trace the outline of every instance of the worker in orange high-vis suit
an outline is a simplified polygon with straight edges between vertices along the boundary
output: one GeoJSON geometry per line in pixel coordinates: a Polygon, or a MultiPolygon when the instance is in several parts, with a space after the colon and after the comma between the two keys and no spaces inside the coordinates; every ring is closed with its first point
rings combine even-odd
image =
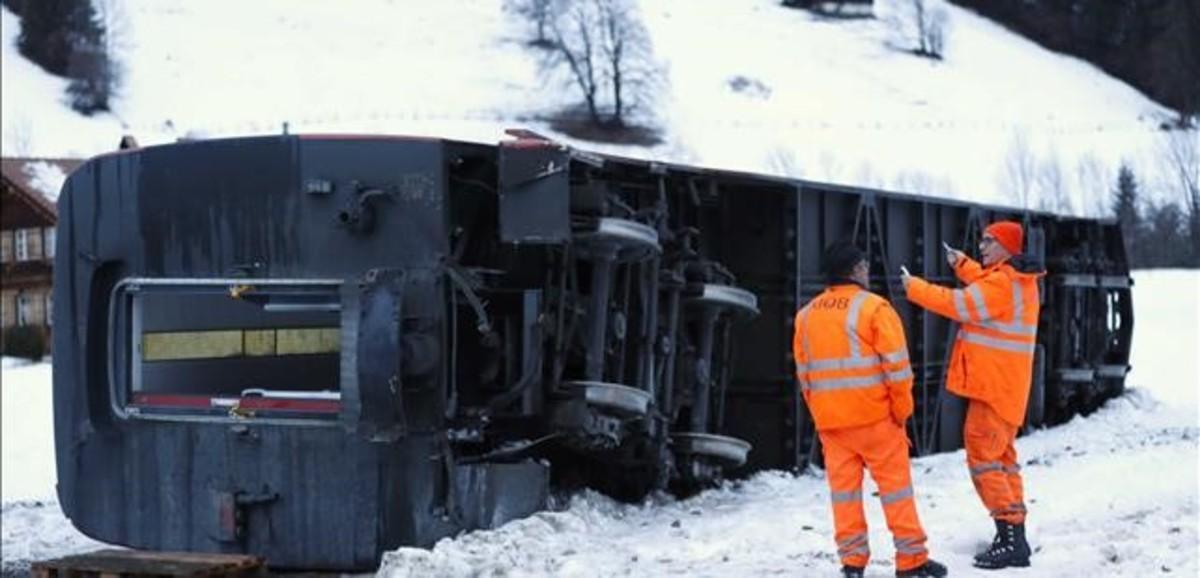
{"type": "Polygon", "coordinates": [[[1040,306],[1038,280],[1041,273],[1019,271],[1024,236],[1020,223],[1002,220],[987,227],[979,243],[982,265],[956,250],[947,248],[947,260],[966,287],[955,290],[938,286],[916,277],[902,275],[909,301],[960,323],[946,379],[946,390],[969,400],[964,429],[964,443],[970,475],[977,491],[996,524],[996,535],[990,548],[975,557],[975,566],[991,569],[1029,566],[1031,552],[1025,536],[1026,509],[1014,440],[1024,420],[1031,383],[1040,306]]]}
{"type": "Polygon", "coordinates": [[[862,252],[850,243],[841,242],[831,245],[825,252],[825,268],[830,281],[828,287],[796,313],[793,349],[799,384],[822,443],[843,577],[861,577],[869,559],[868,530],[862,502],[863,468],[869,470],[879,489],[880,498],[896,551],[896,576],[939,577],[948,574],[944,565],[929,559],[924,531],[919,521],[912,484],[905,424],[913,412],[912,375],[902,323],[888,301],[866,290],[869,269],[862,252]]]}

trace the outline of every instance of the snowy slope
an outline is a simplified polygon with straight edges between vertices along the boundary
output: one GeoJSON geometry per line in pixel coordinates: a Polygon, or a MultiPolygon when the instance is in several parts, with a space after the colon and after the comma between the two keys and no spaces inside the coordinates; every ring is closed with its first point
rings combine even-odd
{"type": "MultiPolygon", "coordinates": [[[[1200,360],[1200,271],[1135,272],[1135,330],[1130,391],[1090,416],[1018,439],[1017,446],[1026,476],[1030,541],[1037,550],[1033,569],[1013,574],[1028,576],[1196,576],[1200,569],[1197,528],[1200,511],[1200,360]]],[[[832,575],[836,567],[827,489],[820,471],[798,476],[769,471],[680,502],[661,496],[639,505],[622,505],[592,492],[576,496],[557,511],[537,514],[490,531],[478,531],[442,541],[431,550],[404,548],[388,554],[379,574],[384,577],[565,576],[685,576],[832,575]]],[[[34,560],[97,548],[98,544],[77,533],[62,516],[53,497],[54,476],[49,365],[17,365],[5,360],[2,378],[3,438],[3,554],[5,571],[14,571],[34,560]]],[[[955,576],[990,575],[970,569],[970,557],[991,537],[991,524],[975,496],[960,452],[915,459],[914,474],[919,509],[934,556],[949,564],[955,576]]],[[[891,576],[891,545],[877,500],[867,499],[874,556],[868,576],[891,576]]]]}
{"type": "MultiPolygon", "coordinates": [[[[663,130],[664,143],[650,148],[582,144],[588,148],[642,157],[893,188],[993,202],[1009,202],[1000,179],[1011,144],[1020,136],[1038,159],[1057,161],[1066,186],[1074,190],[1076,211],[1094,207],[1122,159],[1131,163],[1140,175],[1158,174],[1161,134],[1155,127],[1172,113],[1086,63],[1046,51],[969,12],[948,5],[950,35],[946,60],[937,64],[896,49],[887,21],[899,0],[877,0],[878,19],[841,22],[815,19],[806,12],[783,8],[777,0],[641,0],[642,14],[667,78],[652,110],[663,130]],[[741,75],[758,89],[738,92],[729,84],[741,75]]],[[[3,146],[5,154],[90,155],[113,148],[122,134],[133,133],[144,144],[170,142],[183,135],[222,136],[277,133],[286,121],[294,132],[378,132],[442,136],[486,142],[498,141],[505,127],[522,126],[553,134],[540,119],[573,97],[572,88],[537,73],[537,53],[523,45],[529,34],[523,24],[501,10],[501,0],[361,0],[349,11],[342,4],[286,0],[238,1],[118,0],[113,37],[124,67],[124,80],[112,113],[85,120],[62,104],[63,81],[42,73],[14,51],[19,22],[6,10],[0,23],[3,52],[3,146]]]]}

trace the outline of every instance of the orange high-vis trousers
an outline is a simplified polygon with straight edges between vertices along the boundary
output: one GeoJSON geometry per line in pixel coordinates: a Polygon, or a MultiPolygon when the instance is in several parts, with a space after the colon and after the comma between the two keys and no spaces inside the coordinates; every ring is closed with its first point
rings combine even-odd
{"type": "Polygon", "coordinates": [[[865,567],[869,559],[868,530],[862,502],[863,468],[868,469],[879,490],[885,516],[894,540],[897,570],[907,570],[924,564],[928,557],[925,534],[918,518],[912,486],[907,438],[904,429],[888,418],[865,426],[820,431],[828,482],[830,487],[839,557],[844,565],[865,567]]]}
{"type": "Polygon", "coordinates": [[[993,518],[1014,524],[1023,524],[1026,516],[1026,509],[1023,498],[1023,484],[1014,443],[1018,429],[1004,420],[986,402],[970,399],[964,428],[964,442],[971,478],[977,492],[993,518]]]}

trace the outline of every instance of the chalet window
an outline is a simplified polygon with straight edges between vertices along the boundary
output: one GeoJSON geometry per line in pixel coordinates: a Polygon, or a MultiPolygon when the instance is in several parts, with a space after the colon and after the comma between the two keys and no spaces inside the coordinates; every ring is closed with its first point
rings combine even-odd
{"type": "Polygon", "coordinates": [[[12,231],[6,230],[0,232],[0,262],[6,263],[13,260],[13,236],[12,231]]]}
{"type": "Polygon", "coordinates": [[[29,260],[29,246],[28,229],[19,229],[15,231],[15,252],[17,261],[25,261],[29,260]]]}
{"type": "Polygon", "coordinates": [[[46,259],[53,259],[55,255],[55,249],[56,231],[54,227],[48,227],[43,229],[43,237],[44,241],[43,246],[43,252],[46,259]]]}
{"type": "Polygon", "coordinates": [[[17,294],[16,302],[17,300],[16,312],[17,316],[16,321],[16,325],[22,327],[28,325],[32,319],[32,303],[27,293],[23,292],[17,294]]]}
{"type": "Polygon", "coordinates": [[[15,322],[15,317],[14,312],[16,291],[5,290],[0,293],[0,324],[4,328],[11,327],[15,322]]]}

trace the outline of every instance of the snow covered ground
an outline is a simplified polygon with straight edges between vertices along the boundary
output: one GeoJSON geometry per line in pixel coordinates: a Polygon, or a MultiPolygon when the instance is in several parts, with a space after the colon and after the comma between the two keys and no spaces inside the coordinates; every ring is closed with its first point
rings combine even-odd
{"type": "MultiPolygon", "coordinates": [[[[1026,477],[1030,540],[1036,550],[1032,569],[1011,573],[1028,576],[1196,576],[1200,569],[1198,518],[1200,514],[1200,359],[1200,271],[1144,271],[1135,273],[1135,334],[1129,392],[1090,416],[1018,439],[1017,445],[1026,477]]],[[[569,576],[684,576],[833,575],[837,569],[827,488],[819,470],[798,476],[770,471],[679,502],[663,495],[637,505],[620,504],[593,492],[574,496],[557,511],[541,513],[494,530],[473,532],[439,542],[432,550],[405,548],[386,554],[380,577],[569,576]]],[[[53,495],[54,479],[50,402],[50,370],[47,364],[19,365],[4,360],[3,380],[3,555],[5,571],[15,571],[31,561],[99,547],[73,529],[60,513],[53,495]]],[[[919,509],[934,556],[949,565],[954,576],[994,575],[970,568],[970,557],[991,538],[992,527],[975,495],[959,452],[915,459],[914,472],[919,509]]],[[[892,548],[877,500],[867,499],[874,558],[868,576],[892,575],[892,548]]]]}
{"type": "MultiPolygon", "coordinates": [[[[1021,142],[1028,152],[1027,178],[1055,177],[1074,198],[1073,211],[1096,211],[1124,161],[1146,182],[1161,179],[1164,133],[1157,127],[1173,113],[1087,63],[1046,50],[969,11],[946,5],[949,30],[945,60],[934,62],[901,50],[889,21],[902,0],[875,0],[877,18],[838,22],[780,6],[779,0],[640,0],[638,4],[665,78],[647,111],[662,130],[663,143],[650,147],[574,143],[587,148],[633,156],[1012,204],[1004,176],[1010,153],[1021,142]]],[[[573,142],[550,128],[544,118],[577,99],[571,85],[538,72],[539,53],[525,45],[529,27],[502,9],[501,0],[360,0],[351,11],[338,4],[289,0],[236,1],[113,0],[112,38],[124,75],[111,113],[85,119],[64,105],[64,80],[46,74],[15,52],[19,21],[5,9],[1,17],[3,147],[6,155],[89,156],[113,149],[123,134],[134,134],[143,145],[171,142],[182,136],[229,136],[278,133],[286,121],[293,132],[353,132],[428,135],[487,142],[501,141],[505,127],[523,126],[573,142]]],[[[1157,183],[1143,189],[1153,196],[1167,195],[1157,183]]]]}
{"type": "MultiPolygon", "coordinates": [[[[886,20],[901,0],[876,0],[879,20],[828,21],[779,6],[778,0],[643,0],[642,14],[668,78],[653,110],[665,142],[649,148],[573,143],[602,152],[952,196],[983,202],[1009,202],[1001,178],[1014,143],[1023,141],[1040,163],[1055,161],[1077,212],[1095,212],[1121,162],[1131,163],[1151,197],[1159,196],[1163,134],[1155,128],[1172,113],[1083,61],[1046,51],[965,10],[947,7],[951,29],[946,60],[934,63],[894,49],[886,20]]],[[[409,133],[495,143],[509,126],[555,134],[539,117],[568,102],[570,89],[539,75],[523,26],[501,11],[499,0],[360,0],[353,10],[314,0],[118,1],[114,37],[126,75],[111,114],[82,118],[63,103],[65,80],[47,75],[15,52],[19,21],[0,8],[0,113],[4,155],[88,156],[111,150],[125,133],[153,145],[188,136],[229,136],[278,133],[285,121],[293,132],[409,133]]],[[[1200,272],[1160,271],[1135,273],[1136,322],[1130,392],[1093,415],[1017,441],[1027,477],[1031,541],[1038,550],[1027,576],[1196,576],[1200,569],[1197,535],[1200,409],[1200,272]]],[[[440,542],[433,550],[402,549],[387,556],[381,576],[662,576],[829,575],[836,569],[827,491],[819,471],[800,476],[767,473],[679,502],[661,496],[642,505],[622,505],[592,493],[574,497],[559,510],[440,542]]],[[[2,400],[2,557],[5,576],[41,559],[98,547],[66,522],[55,501],[49,365],[21,365],[6,359],[0,377],[2,400]]],[[[990,538],[991,526],[974,494],[960,453],[920,458],[913,463],[919,506],[935,557],[949,564],[955,575],[974,575],[969,557],[990,538]]],[[[870,575],[891,575],[891,549],[877,501],[868,500],[875,556],[870,575]]]]}
{"type": "Polygon", "coordinates": [[[0,419],[0,492],[4,496],[0,514],[0,531],[2,535],[0,575],[5,577],[21,575],[31,561],[94,550],[104,545],[84,536],[72,527],[59,508],[55,496],[55,474],[51,379],[51,367],[48,359],[42,363],[33,364],[5,356],[0,375],[0,407],[3,413],[0,419]]]}

